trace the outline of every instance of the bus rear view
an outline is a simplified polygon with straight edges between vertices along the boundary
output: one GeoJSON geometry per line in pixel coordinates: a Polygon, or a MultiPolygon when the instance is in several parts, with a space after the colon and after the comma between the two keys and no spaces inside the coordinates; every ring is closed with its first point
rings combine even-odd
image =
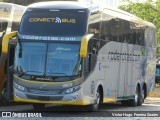
{"type": "MultiPolygon", "coordinates": [[[[13,80],[14,92],[14,100],[22,102],[42,103],[65,104],[85,104],[81,96],[80,90],[77,94],[76,92],[81,88],[80,84],[83,82],[82,77],[82,62],[79,54],[81,41],[83,36],[86,32],[87,17],[89,13],[88,9],[81,7],[77,5],[71,5],[71,3],[69,7],[64,6],[63,3],[49,5],[46,1],[45,5],[41,4],[37,4],[29,6],[23,16],[18,34],[18,41],[16,47],[15,53],[14,74],[13,80]]],[[[33,106],[37,108],[36,104],[33,106]]]]}

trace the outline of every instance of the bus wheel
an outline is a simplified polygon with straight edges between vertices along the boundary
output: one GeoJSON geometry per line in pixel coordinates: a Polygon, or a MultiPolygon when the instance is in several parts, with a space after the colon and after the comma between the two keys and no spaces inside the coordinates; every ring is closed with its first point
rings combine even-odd
{"type": "Polygon", "coordinates": [[[121,105],[124,106],[128,106],[130,102],[129,100],[123,100],[122,102],[121,100],[121,105]]]}
{"type": "Polygon", "coordinates": [[[1,92],[2,96],[2,102],[0,102],[4,105],[8,104],[7,103],[7,98],[6,100],[7,92],[6,85],[5,85],[2,90],[2,94],[1,92]]]}
{"type": "Polygon", "coordinates": [[[141,106],[144,101],[144,96],[145,92],[143,88],[140,93],[138,94],[140,94],[139,97],[137,105],[140,106],[141,106]]]}
{"type": "Polygon", "coordinates": [[[0,100],[0,105],[4,105],[8,104],[6,97],[7,96],[7,92],[6,85],[5,85],[2,90],[1,94],[2,96],[0,100]]]}
{"type": "Polygon", "coordinates": [[[99,88],[98,87],[96,94],[96,99],[95,103],[89,106],[89,111],[97,111],[100,105],[101,101],[101,96],[99,88]]]}
{"type": "Polygon", "coordinates": [[[145,96],[145,91],[143,87],[142,92],[142,104],[144,102],[145,96]]]}
{"type": "Polygon", "coordinates": [[[136,107],[138,104],[140,98],[140,94],[138,86],[137,85],[134,97],[135,98],[131,100],[130,104],[132,107],[136,107]]]}
{"type": "Polygon", "coordinates": [[[33,108],[36,110],[44,110],[45,106],[45,104],[32,104],[33,108]]]}

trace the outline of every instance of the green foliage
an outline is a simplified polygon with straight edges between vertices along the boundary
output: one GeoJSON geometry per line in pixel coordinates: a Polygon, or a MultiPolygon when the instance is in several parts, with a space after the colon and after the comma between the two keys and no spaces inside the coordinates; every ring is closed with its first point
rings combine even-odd
{"type": "Polygon", "coordinates": [[[157,46],[157,52],[156,57],[159,58],[160,58],[160,46],[157,46]]]}
{"type": "MultiPolygon", "coordinates": [[[[146,2],[140,3],[135,3],[134,1],[134,4],[131,0],[127,0],[130,4],[123,5],[119,7],[121,9],[136,15],[137,16],[143,19],[144,20],[151,22],[156,25],[157,31],[156,36],[157,42],[160,42],[160,0],[158,0],[155,2],[154,2],[151,0],[147,0],[146,2]]],[[[160,57],[160,46],[158,46],[157,49],[157,57],[160,57]]]]}
{"type": "Polygon", "coordinates": [[[152,5],[147,3],[136,3],[132,4],[124,5],[120,6],[120,9],[122,9],[129,12],[134,14],[139,17],[140,17],[145,20],[153,22],[155,18],[155,6],[152,5]]]}

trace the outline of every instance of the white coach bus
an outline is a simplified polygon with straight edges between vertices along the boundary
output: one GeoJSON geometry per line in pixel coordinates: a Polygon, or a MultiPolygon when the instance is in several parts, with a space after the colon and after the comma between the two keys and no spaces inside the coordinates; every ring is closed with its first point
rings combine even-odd
{"type": "MultiPolygon", "coordinates": [[[[43,2],[29,5],[24,14],[21,22],[19,31],[8,34],[3,38],[8,42],[10,37],[17,37],[18,39],[15,45],[15,56],[10,55],[14,60],[13,68],[10,72],[7,82],[9,87],[8,98],[12,99],[17,102],[26,102],[33,103],[33,107],[37,109],[42,108],[47,104],[59,104],[82,105],[89,105],[90,110],[97,110],[101,103],[121,101],[124,104],[128,104],[132,106],[142,105],[144,100],[152,89],[154,85],[155,73],[156,49],[156,37],[155,39],[156,28],[153,24],[142,20],[136,16],[120,10],[107,8],[100,9],[82,5],[78,2],[43,2]],[[13,90],[13,96],[11,94],[13,90]]],[[[7,48],[4,48],[4,52],[9,52],[7,48]]]]}

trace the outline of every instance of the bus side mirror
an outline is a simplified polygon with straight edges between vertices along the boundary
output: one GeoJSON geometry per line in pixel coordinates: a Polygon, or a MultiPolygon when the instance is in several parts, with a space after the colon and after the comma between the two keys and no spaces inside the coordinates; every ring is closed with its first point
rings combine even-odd
{"type": "Polygon", "coordinates": [[[12,33],[5,34],[3,38],[2,45],[2,53],[3,53],[7,54],[8,52],[8,46],[10,39],[11,38],[16,36],[17,34],[17,32],[10,32],[12,33]]]}
{"type": "Polygon", "coordinates": [[[80,53],[80,57],[86,58],[87,55],[88,45],[89,40],[95,35],[93,34],[88,34],[84,36],[83,37],[81,42],[80,53]]]}

